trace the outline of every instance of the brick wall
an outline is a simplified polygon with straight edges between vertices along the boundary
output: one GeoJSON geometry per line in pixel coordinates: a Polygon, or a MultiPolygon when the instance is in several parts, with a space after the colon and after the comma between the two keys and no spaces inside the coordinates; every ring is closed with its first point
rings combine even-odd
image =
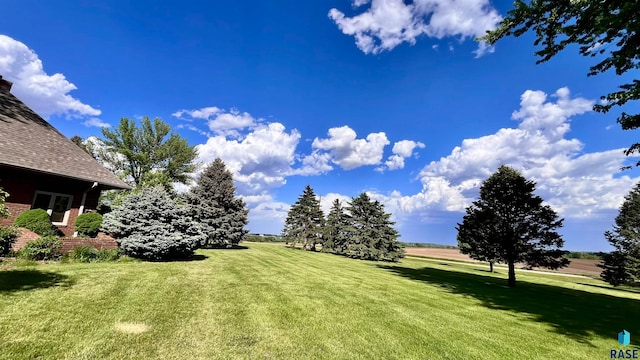
{"type": "Polygon", "coordinates": [[[70,252],[77,247],[82,245],[86,245],[91,246],[97,249],[101,249],[108,250],[117,249],[118,245],[116,241],[111,237],[103,233],[99,233],[96,238],[63,238],[62,253],[66,253],[70,252]]]}
{"type": "MultiPolygon", "coordinates": [[[[84,245],[92,246],[97,249],[102,249],[109,250],[118,248],[118,244],[112,237],[101,232],[96,238],[62,238],[63,244],[61,249],[62,253],[67,253],[79,246],[84,245]]],[[[22,248],[29,241],[37,239],[41,236],[27,229],[19,228],[20,232],[16,242],[12,245],[12,250],[16,251],[22,248]]]]}
{"type": "Polygon", "coordinates": [[[24,246],[25,246],[27,242],[40,238],[41,237],[37,234],[27,229],[23,228],[19,228],[20,232],[16,241],[12,246],[12,251],[16,251],[20,249],[24,246]]]}
{"type": "Polygon", "coordinates": [[[29,204],[6,202],[5,205],[8,210],[9,210],[10,214],[8,218],[0,219],[0,226],[8,226],[12,225],[16,217],[21,213],[30,209],[31,205],[29,204]]]}

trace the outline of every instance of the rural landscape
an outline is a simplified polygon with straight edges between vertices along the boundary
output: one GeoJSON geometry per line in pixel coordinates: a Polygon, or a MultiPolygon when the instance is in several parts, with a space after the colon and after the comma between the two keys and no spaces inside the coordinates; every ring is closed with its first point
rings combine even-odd
{"type": "Polygon", "coordinates": [[[53,5],[10,3],[16,18],[37,20],[73,40],[51,43],[51,34],[36,33],[12,18],[7,30],[0,28],[0,359],[638,359],[640,346],[640,144],[630,131],[640,127],[638,1],[517,1],[509,7],[486,0],[451,2],[440,0],[349,0],[350,9],[306,2],[297,8],[252,4],[141,4],[115,6],[109,2],[53,5]],[[94,84],[83,96],[104,103],[89,106],[68,93],[78,88],[61,73],[47,74],[39,54],[15,36],[38,45],[47,62],[94,84]],[[553,93],[522,88],[522,82],[558,89],[553,93]],[[301,119],[289,130],[278,117],[301,119]],[[519,105],[505,100],[515,91],[521,93],[519,105]],[[95,25],[90,30],[71,18],[82,18],[95,25]],[[512,59],[500,52],[500,43],[512,51],[512,59]],[[476,57],[467,59],[455,52],[461,48],[476,57]],[[577,86],[577,96],[557,80],[577,86]],[[500,122],[507,114],[517,126],[500,122]],[[359,139],[355,127],[370,133],[359,139]],[[237,107],[256,109],[257,117],[237,107]],[[577,137],[566,137],[573,126],[577,137]]]}

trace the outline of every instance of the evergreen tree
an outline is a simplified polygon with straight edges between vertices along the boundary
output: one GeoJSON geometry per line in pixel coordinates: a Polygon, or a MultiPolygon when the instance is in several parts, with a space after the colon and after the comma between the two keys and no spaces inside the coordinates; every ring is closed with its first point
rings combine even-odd
{"type": "Polygon", "coordinates": [[[464,226],[459,225],[455,228],[458,230],[458,240],[460,253],[473,255],[472,258],[481,261],[485,261],[489,263],[490,267],[490,272],[494,272],[494,265],[500,258],[498,244],[492,240],[492,236],[498,231],[497,224],[494,220],[492,211],[477,209],[479,210],[468,213],[463,218],[463,222],[464,226]]]}
{"type": "Polygon", "coordinates": [[[122,204],[114,207],[112,212],[104,215],[102,227],[104,231],[114,236],[124,253],[133,257],[150,260],[167,260],[192,256],[194,251],[203,240],[204,236],[198,223],[192,219],[189,206],[185,204],[180,204],[170,197],[162,186],[144,188],[132,193],[122,200],[122,204]]]}
{"type": "Polygon", "coordinates": [[[332,205],[332,207],[327,217],[323,233],[323,251],[339,254],[344,254],[346,249],[347,244],[353,233],[353,229],[350,224],[350,218],[348,214],[346,214],[339,199],[335,199],[332,205]]]}
{"type": "Polygon", "coordinates": [[[516,286],[515,263],[524,262],[530,267],[543,267],[555,269],[569,265],[569,260],[563,257],[564,253],[561,248],[564,242],[562,237],[554,230],[562,226],[563,220],[547,205],[542,205],[543,199],[535,194],[535,182],[527,180],[514,169],[503,165],[492,175],[484,181],[480,189],[480,198],[466,209],[467,214],[463,219],[462,224],[458,224],[458,241],[461,251],[474,259],[504,262],[508,264],[509,272],[508,286],[512,287],[516,286]]]}
{"type": "Polygon", "coordinates": [[[194,217],[201,225],[206,237],[205,241],[202,245],[206,247],[218,247],[222,246],[229,247],[238,244],[246,238],[248,231],[244,228],[248,223],[248,211],[243,200],[236,197],[232,174],[226,168],[225,164],[220,158],[216,158],[213,162],[206,167],[197,180],[195,186],[186,194],[187,202],[191,204],[194,217]]]}
{"type": "Polygon", "coordinates": [[[301,243],[304,250],[309,249],[315,251],[317,243],[319,243],[321,239],[324,222],[324,216],[320,207],[320,203],[313,190],[308,184],[294,205],[292,205],[288,213],[282,235],[291,246],[295,246],[297,243],[301,243]]]}
{"type": "Polygon", "coordinates": [[[354,197],[347,208],[350,214],[352,233],[344,251],[344,255],[354,258],[369,260],[397,261],[404,256],[404,250],[401,245],[397,240],[399,233],[392,227],[395,223],[390,220],[390,214],[385,213],[383,205],[377,201],[372,201],[366,193],[362,193],[358,197],[354,197]]]}
{"type": "Polygon", "coordinates": [[[601,266],[603,269],[601,276],[607,282],[615,286],[623,284],[637,284],[640,280],[640,184],[639,182],[626,197],[615,220],[615,225],[612,231],[605,232],[605,236],[615,250],[603,257],[603,262],[601,266]]]}

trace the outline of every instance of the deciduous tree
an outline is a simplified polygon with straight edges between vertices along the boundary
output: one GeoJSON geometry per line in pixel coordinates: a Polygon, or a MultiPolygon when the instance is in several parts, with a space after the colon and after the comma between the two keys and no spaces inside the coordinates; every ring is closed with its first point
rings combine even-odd
{"type": "MultiPolygon", "coordinates": [[[[538,58],[538,64],[549,60],[571,45],[577,45],[579,53],[584,56],[596,58],[597,62],[589,69],[588,76],[601,74],[613,69],[618,76],[640,68],[640,1],[608,0],[534,0],[528,1],[516,0],[513,8],[503,20],[497,29],[489,32],[479,39],[494,44],[503,37],[510,36],[518,37],[533,29],[536,37],[534,45],[541,47],[534,53],[538,58]]],[[[600,97],[604,102],[593,107],[595,111],[606,113],[615,106],[623,106],[628,102],[640,99],[640,80],[635,79],[619,86],[619,90],[600,97]]],[[[617,119],[623,130],[636,129],[640,127],[640,114],[628,114],[624,111],[617,119]]],[[[640,143],[635,143],[626,150],[627,156],[640,151],[640,143]]]]}
{"type": "Polygon", "coordinates": [[[503,165],[480,186],[480,198],[467,208],[463,222],[457,226],[459,246],[462,252],[475,259],[487,261],[488,260],[503,262],[508,264],[508,284],[511,288],[516,286],[515,264],[521,262],[530,267],[541,267],[555,269],[569,265],[569,260],[563,257],[564,253],[561,249],[564,242],[561,235],[554,231],[562,226],[563,221],[550,206],[544,205],[541,197],[534,194],[535,182],[526,179],[514,169],[503,165]]]}
{"type": "Polygon", "coordinates": [[[171,182],[176,182],[187,184],[191,178],[190,173],[194,172],[196,168],[194,161],[197,155],[195,147],[188,145],[185,139],[176,134],[170,132],[170,126],[157,117],[152,122],[148,117],[144,117],[141,122],[141,127],[137,127],[135,121],[122,117],[118,127],[113,130],[106,128],[101,129],[104,137],[103,143],[108,151],[120,154],[111,165],[116,168],[116,172],[121,171],[129,182],[136,187],[144,186],[145,181],[150,179],[153,184],[157,183],[158,177],[150,174],[159,173],[171,182]]]}

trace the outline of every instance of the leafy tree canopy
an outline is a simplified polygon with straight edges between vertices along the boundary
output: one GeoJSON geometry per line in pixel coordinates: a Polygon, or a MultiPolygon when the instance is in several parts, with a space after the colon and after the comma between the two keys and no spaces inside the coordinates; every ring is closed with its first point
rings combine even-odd
{"type": "Polygon", "coordinates": [[[503,165],[483,183],[480,189],[480,198],[467,208],[462,223],[457,226],[458,234],[457,238],[461,252],[475,259],[507,263],[509,267],[509,286],[516,286],[515,263],[522,262],[531,267],[543,267],[554,269],[567,266],[569,262],[563,255],[561,248],[564,243],[563,239],[555,230],[561,227],[563,222],[551,207],[542,204],[544,199],[534,194],[535,182],[526,179],[514,169],[503,165]]]}
{"type": "Polygon", "coordinates": [[[104,145],[108,151],[120,156],[110,156],[105,159],[117,172],[121,172],[129,182],[136,187],[148,185],[166,184],[176,182],[187,184],[191,178],[189,174],[194,172],[196,168],[194,161],[197,155],[195,147],[188,145],[185,139],[176,134],[170,132],[170,126],[157,117],[152,122],[146,115],[141,122],[141,127],[137,127],[135,121],[123,117],[118,126],[113,131],[107,128],[102,129],[104,145]]]}
{"type": "MultiPolygon", "coordinates": [[[[534,53],[539,59],[537,63],[546,62],[572,44],[578,45],[579,53],[585,56],[596,58],[598,63],[590,67],[588,75],[593,76],[613,69],[618,76],[640,68],[640,1],[603,0],[532,0],[528,2],[516,0],[513,8],[503,20],[497,29],[489,32],[479,39],[493,45],[503,37],[510,36],[518,37],[532,30],[537,37],[533,45],[541,47],[534,53]]],[[[594,106],[595,111],[606,113],[615,106],[623,106],[628,102],[640,99],[640,80],[634,78],[631,82],[620,85],[619,89],[601,97],[605,102],[594,106]]],[[[617,119],[623,130],[640,128],[640,114],[628,114],[624,112],[617,119]]],[[[640,151],[640,143],[635,143],[626,151],[627,156],[640,151]]]]}

